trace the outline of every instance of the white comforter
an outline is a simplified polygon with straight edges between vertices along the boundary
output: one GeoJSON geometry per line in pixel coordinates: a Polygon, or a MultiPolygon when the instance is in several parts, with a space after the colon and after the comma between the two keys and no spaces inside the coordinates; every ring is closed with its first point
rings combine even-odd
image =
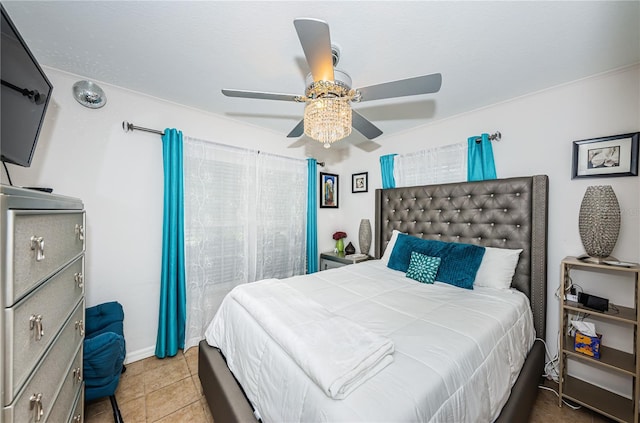
{"type": "Polygon", "coordinates": [[[365,382],[344,399],[332,399],[304,372],[237,301],[225,301],[205,334],[208,343],[221,349],[230,368],[243,387],[249,399],[266,422],[324,421],[379,421],[488,422],[495,419],[506,401],[527,353],[535,339],[531,312],[527,298],[517,291],[480,288],[470,291],[444,284],[425,285],[406,278],[403,273],[389,269],[379,261],[369,261],[307,276],[290,278],[281,282],[307,295],[330,311],[355,322],[373,332],[390,338],[395,345],[394,362],[365,382]]]}
{"type": "Polygon", "coordinates": [[[234,302],[242,306],[261,327],[314,382],[331,398],[342,399],[360,385],[392,362],[393,344],[390,339],[372,332],[348,319],[329,311],[305,295],[281,281],[273,279],[238,286],[232,290],[223,302],[234,302]]]}

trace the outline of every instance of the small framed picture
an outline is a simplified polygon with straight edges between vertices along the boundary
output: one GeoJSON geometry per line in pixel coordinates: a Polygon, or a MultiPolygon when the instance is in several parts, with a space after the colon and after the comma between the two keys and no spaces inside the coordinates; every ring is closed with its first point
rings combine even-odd
{"type": "Polygon", "coordinates": [[[339,188],[339,176],[335,174],[332,174],[320,172],[320,208],[338,208],[339,188]]]}
{"type": "Polygon", "coordinates": [[[573,156],[572,179],[579,178],[602,177],[638,176],[638,148],[640,132],[605,137],[573,141],[573,156]]]}
{"type": "Polygon", "coordinates": [[[352,174],[352,193],[368,192],[368,172],[364,172],[362,173],[352,174]]]}

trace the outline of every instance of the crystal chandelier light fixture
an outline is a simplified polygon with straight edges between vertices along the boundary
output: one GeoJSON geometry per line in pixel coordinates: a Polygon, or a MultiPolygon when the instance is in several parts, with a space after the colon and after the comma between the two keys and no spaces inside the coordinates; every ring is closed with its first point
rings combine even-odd
{"type": "Polygon", "coordinates": [[[322,80],[310,83],[301,101],[306,101],[304,116],[304,134],[324,144],[324,148],[329,148],[332,143],[349,136],[352,130],[352,114],[350,102],[359,100],[359,92],[350,88],[351,80],[345,73],[335,70],[340,77],[333,81],[326,81],[322,80]]]}
{"type": "Polygon", "coordinates": [[[329,148],[332,143],[346,137],[351,133],[352,127],[352,117],[351,108],[348,100],[341,98],[319,98],[306,103],[304,114],[304,131],[306,135],[323,143],[325,148],[329,148]]]}

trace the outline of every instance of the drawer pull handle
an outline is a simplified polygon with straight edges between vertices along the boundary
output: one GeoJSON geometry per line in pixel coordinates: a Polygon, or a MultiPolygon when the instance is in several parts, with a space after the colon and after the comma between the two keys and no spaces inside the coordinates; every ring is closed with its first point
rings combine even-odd
{"type": "Polygon", "coordinates": [[[73,417],[73,422],[81,422],[82,420],[82,415],[80,414],[78,414],[73,417]]]}
{"type": "Polygon", "coordinates": [[[79,224],[76,224],[75,227],[75,233],[78,239],[78,240],[83,241],[84,239],[84,226],[79,224]]]}
{"type": "Polygon", "coordinates": [[[44,411],[42,403],[42,393],[38,393],[36,394],[32,394],[30,398],[30,408],[35,411],[35,417],[34,421],[37,422],[41,421],[43,414],[44,416],[44,411]]]}
{"type": "Polygon", "coordinates": [[[35,250],[36,252],[36,261],[41,261],[45,259],[44,248],[44,238],[42,237],[32,236],[31,239],[31,250],[35,250]]]}
{"type": "Polygon", "coordinates": [[[73,369],[72,373],[73,375],[74,380],[81,382],[82,380],[82,372],[80,367],[73,369]]]}
{"type": "Polygon", "coordinates": [[[84,278],[83,273],[75,273],[74,275],[74,279],[76,283],[78,288],[83,288],[84,284],[84,278]]]}
{"type": "Polygon", "coordinates": [[[75,329],[77,330],[79,329],[81,337],[82,335],[83,337],[85,333],[84,330],[84,324],[83,320],[80,320],[75,322],[75,329]]]}
{"type": "Polygon", "coordinates": [[[40,315],[31,315],[29,320],[30,322],[30,330],[34,330],[35,328],[36,333],[35,337],[36,341],[39,341],[44,335],[44,330],[42,321],[44,316],[40,315]]]}

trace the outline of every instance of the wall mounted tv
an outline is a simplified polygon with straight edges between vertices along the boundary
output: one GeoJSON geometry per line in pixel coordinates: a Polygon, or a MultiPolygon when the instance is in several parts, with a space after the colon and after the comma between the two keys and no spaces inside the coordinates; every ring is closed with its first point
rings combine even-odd
{"type": "Polygon", "coordinates": [[[9,17],[4,7],[0,3],[1,15],[1,43],[0,47],[1,61],[0,71],[1,75],[1,89],[0,96],[1,100],[0,119],[1,132],[0,141],[0,159],[4,162],[11,163],[25,167],[30,167],[33,156],[53,87],[9,17]]]}

